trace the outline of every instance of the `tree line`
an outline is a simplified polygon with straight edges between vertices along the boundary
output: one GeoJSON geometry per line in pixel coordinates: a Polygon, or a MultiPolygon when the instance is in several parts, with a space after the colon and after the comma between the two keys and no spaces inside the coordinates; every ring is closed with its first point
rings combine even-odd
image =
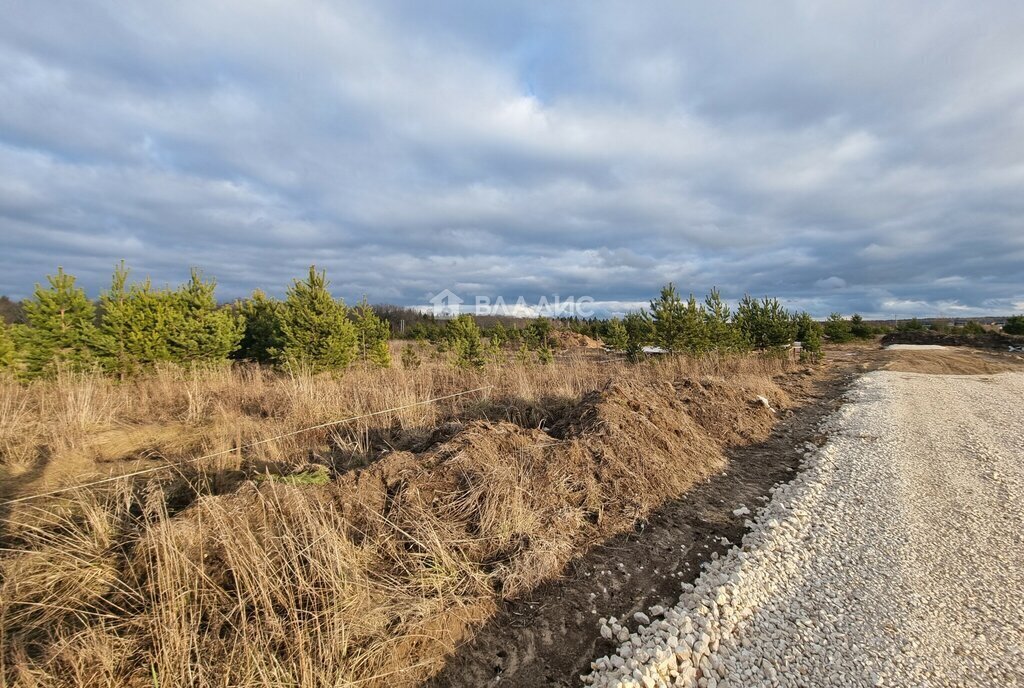
{"type": "Polygon", "coordinates": [[[419,340],[427,339],[433,342],[440,352],[451,351],[456,365],[467,367],[483,367],[487,362],[507,360],[507,354],[514,351],[514,359],[520,363],[533,363],[548,364],[554,360],[554,350],[557,346],[552,334],[553,327],[551,319],[540,317],[527,321],[523,327],[507,328],[501,320],[496,320],[492,326],[482,329],[478,324],[479,317],[463,314],[446,321],[441,333],[433,338],[417,336],[419,340]]]}
{"type": "Polygon", "coordinates": [[[190,365],[215,363],[238,359],[315,371],[345,368],[357,361],[385,368],[391,364],[388,324],[377,315],[365,299],[353,308],[331,295],[325,273],[311,267],[306,279],[293,281],[284,300],[271,299],[258,290],[249,298],[223,307],[215,299],[216,282],[193,268],[188,282],[175,288],[153,286],[150,280],[129,282],[129,270],[122,264],[115,269],[109,288],[103,291],[97,303],[92,302],[71,276],[59,268],[21,304],[23,323],[0,324],[0,365],[24,379],[52,375],[59,369],[80,370],[100,368],[123,377],[162,362],[190,365]]]}
{"type": "Polygon", "coordinates": [[[776,299],[766,297],[760,300],[745,294],[734,312],[722,298],[718,289],[713,289],[699,302],[692,293],[684,299],[674,284],[670,283],[661,289],[659,296],[650,302],[648,310],[627,313],[624,318],[612,318],[602,328],[601,338],[611,348],[625,352],[632,361],[641,358],[645,347],[653,346],[664,352],[699,355],[714,351],[725,352],[741,352],[753,349],[770,350],[788,347],[795,341],[801,341],[805,357],[815,358],[820,353],[823,333],[822,326],[807,313],[791,313],[776,299]]]}
{"type": "MultiPolygon", "coordinates": [[[[798,340],[809,357],[819,354],[823,339],[833,343],[845,343],[856,340],[867,340],[892,331],[931,331],[961,334],[982,334],[987,330],[972,320],[957,328],[937,321],[927,325],[916,318],[900,322],[895,328],[882,324],[869,324],[857,312],[848,318],[834,311],[824,322],[815,321],[807,312],[790,312],[775,298],[756,299],[746,294],[733,313],[715,289],[700,302],[692,294],[684,300],[671,282],[645,310],[627,313],[624,317],[607,319],[568,317],[559,320],[567,329],[602,341],[610,347],[637,357],[645,346],[654,346],[666,351],[698,354],[709,351],[733,351],[785,347],[798,340]]],[[[1007,320],[1002,332],[1009,334],[1024,334],[1024,316],[1011,316],[1007,320]]]]}
{"type": "MultiPolygon", "coordinates": [[[[62,268],[35,287],[32,297],[19,304],[0,296],[0,305],[11,326],[0,320],[0,367],[25,379],[50,375],[60,369],[81,370],[99,368],[124,378],[159,363],[207,364],[237,360],[310,371],[342,370],[357,362],[382,368],[392,365],[389,343],[395,321],[413,323],[402,335],[431,344],[431,350],[449,356],[457,366],[476,367],[514,355],[517,361],[549,363],[557,344],[555,326],[593,337],[636,361],[643,357],[645,347],[656,347],[663,352],[692,354],[782,349],[799,340],[805,358],[817,358],[824,338],[834,342],[871,338],[880,332],[855,314],[848,320],[835,312],[822,324],[805,312],[790,312],[776,299],[745,296],[733,311],[715,288],[700,301],[691,294],[685,299],[671,282],[649,304],[649,308],[606,320],[565,318],[554,321],[541,317],[508,325],[501,319],[464,315],[451,319],[440,319],[400,307],[371,307],[365,299],[351,308],[330,293],[326,273],[311,266],[306,278],[293,280],[282,301],[255,290],[250,297],[222,306],[215,298],[216,281],[193,269],[187,282],[175,288],[154,286],[149,279],[133,283],[123,262],[114,269],[110,285],[94,303],[62,268]]],[[[405,346],[402,353],[402,367],[415,367],[420,364],[417,348],[405,346]]],[[[1024,317],[1016,316],[1007,323],[1006,332],[1024,327],[1024,317]]],[[[900,329],[926,329],[917,319],[900,323],[900,329]]]]}

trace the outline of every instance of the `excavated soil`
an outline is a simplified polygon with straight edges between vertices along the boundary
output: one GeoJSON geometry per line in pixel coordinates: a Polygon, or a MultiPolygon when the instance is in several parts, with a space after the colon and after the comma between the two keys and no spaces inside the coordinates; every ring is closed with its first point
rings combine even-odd
{"type": "Polygon", "coordinates": [[[579,333],[566,330],[555,330],[550,333],[549,337],[558,348],[563,349],[581,348],[590,349],[603,349],[605,345],[600,341],[579,333]]]}
{"type": "Polygon", "coordinates": [[[911,349],[885,350],[892,359],[882,365],[882,369],[897,372],[909,372],[948,375],[965,375],[994,374],[1004,372],[1024,371],[1024,355],[1007,352],[996,352],[970,348],[950,347],[945,349],[911,349]]]}
{"type": "MultiPolygon", "coordinates": [[[[486,573],[495,595],[470,595],[470,604],[403,629],[403,640],[393,644],[394,662],[444,665],[437,645],[455,647],[484,619],[493,615],[500,600],[518,599],[561,572],[572,556],[617,533],[630,530],[665,499],[685,494],[726,467],[724,448],[765,438],[776,421],[775,411],[790,404],[787,394],[767,381],[762,389],[744,389],[715,378],[654,385],[619,382],[587,395],[546,432],[505,422],[472,421],[448,440],[423,453],[395,452],[364,470],[342,475],[335,489],[347,520],[361,537],[374,540],[389,539],[404,547],[426,538],[460,544],[457,558],[486,573]]],[[[399,563],[403,556],[397,550],[392,559],[399,563]]]]}

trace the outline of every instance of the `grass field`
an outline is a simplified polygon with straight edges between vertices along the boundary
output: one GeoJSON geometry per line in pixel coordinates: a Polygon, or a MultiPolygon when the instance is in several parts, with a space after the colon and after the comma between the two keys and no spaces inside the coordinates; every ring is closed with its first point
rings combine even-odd
{"type": "Polygon", "coordinates": [[[340,377],[283,374],[251,366],[189,371],[169,367],[123,383],[96,375],[67,376],[48,382],[0,384],[0,444],[3,500],[176,462],[189,462],[142,476],[3,507],[3,555],[0,559],[0,660],[7,685],[414,685],[437,670],[455,646],[501,603],[558,574],[570,558],[723,467],[722,447],[763,439],[775,418],[759,396],[784,409],[787,395],[772,380],[794,364],[766,356],[678,358],[632,366],[585,352],[566,354],[549,366],[506,363],[475,372],[431,360],[416,369],[353,370],[340,377]],[[409,408],[273,440],[310,426],[402,406],[409,408]],[[410,404],[485,386],[486,390],[432,404],[410,404]],[[198,455],[227,450],[217,458],[189,463],[198,455]]]}

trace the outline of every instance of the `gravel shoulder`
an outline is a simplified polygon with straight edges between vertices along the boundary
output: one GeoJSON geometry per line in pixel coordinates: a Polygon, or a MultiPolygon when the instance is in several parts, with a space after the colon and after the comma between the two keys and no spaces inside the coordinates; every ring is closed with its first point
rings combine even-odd
{"type": "Polygon", "coordinates": [[[1024,530],[1024,373],[960,376],[878,371],[861,376],[847,394],[847,402],[821,428],[830,438],[822,448],[809,446],[797,478],[774,489],[770,503],[755,513],[741,545],[712,560],[673,608],[657,607],[626,622],[610,618],[600,631],[619,646],[608,656],[596,661],[588,682],[598,686],[700,685],[717,688],[741,686],[1024,685],[1024,563],[1021,556],[1024,530]]]}

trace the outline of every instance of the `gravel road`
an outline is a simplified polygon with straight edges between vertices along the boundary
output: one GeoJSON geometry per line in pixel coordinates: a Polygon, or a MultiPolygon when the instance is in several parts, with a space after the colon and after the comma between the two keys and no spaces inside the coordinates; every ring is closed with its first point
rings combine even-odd
{"type": "Polygon", "coordinates": [[[875,371],[860,378],[851,390],[848,403],[826,422],[829,441],[820,449],[809,446],[802,471],[793,482],[777,487],[767,505],[755,511],[743,543],[709,564],[694,587],[686,586],[678,606],[625,620],[607,619],[600,633],[619,646],[615,654],[597,660],[585,681],[597,686],[884,686],[1024,686],[1024,400],[1024,373],[1008,373],[986,376],[947,376],[875,371]]]}

